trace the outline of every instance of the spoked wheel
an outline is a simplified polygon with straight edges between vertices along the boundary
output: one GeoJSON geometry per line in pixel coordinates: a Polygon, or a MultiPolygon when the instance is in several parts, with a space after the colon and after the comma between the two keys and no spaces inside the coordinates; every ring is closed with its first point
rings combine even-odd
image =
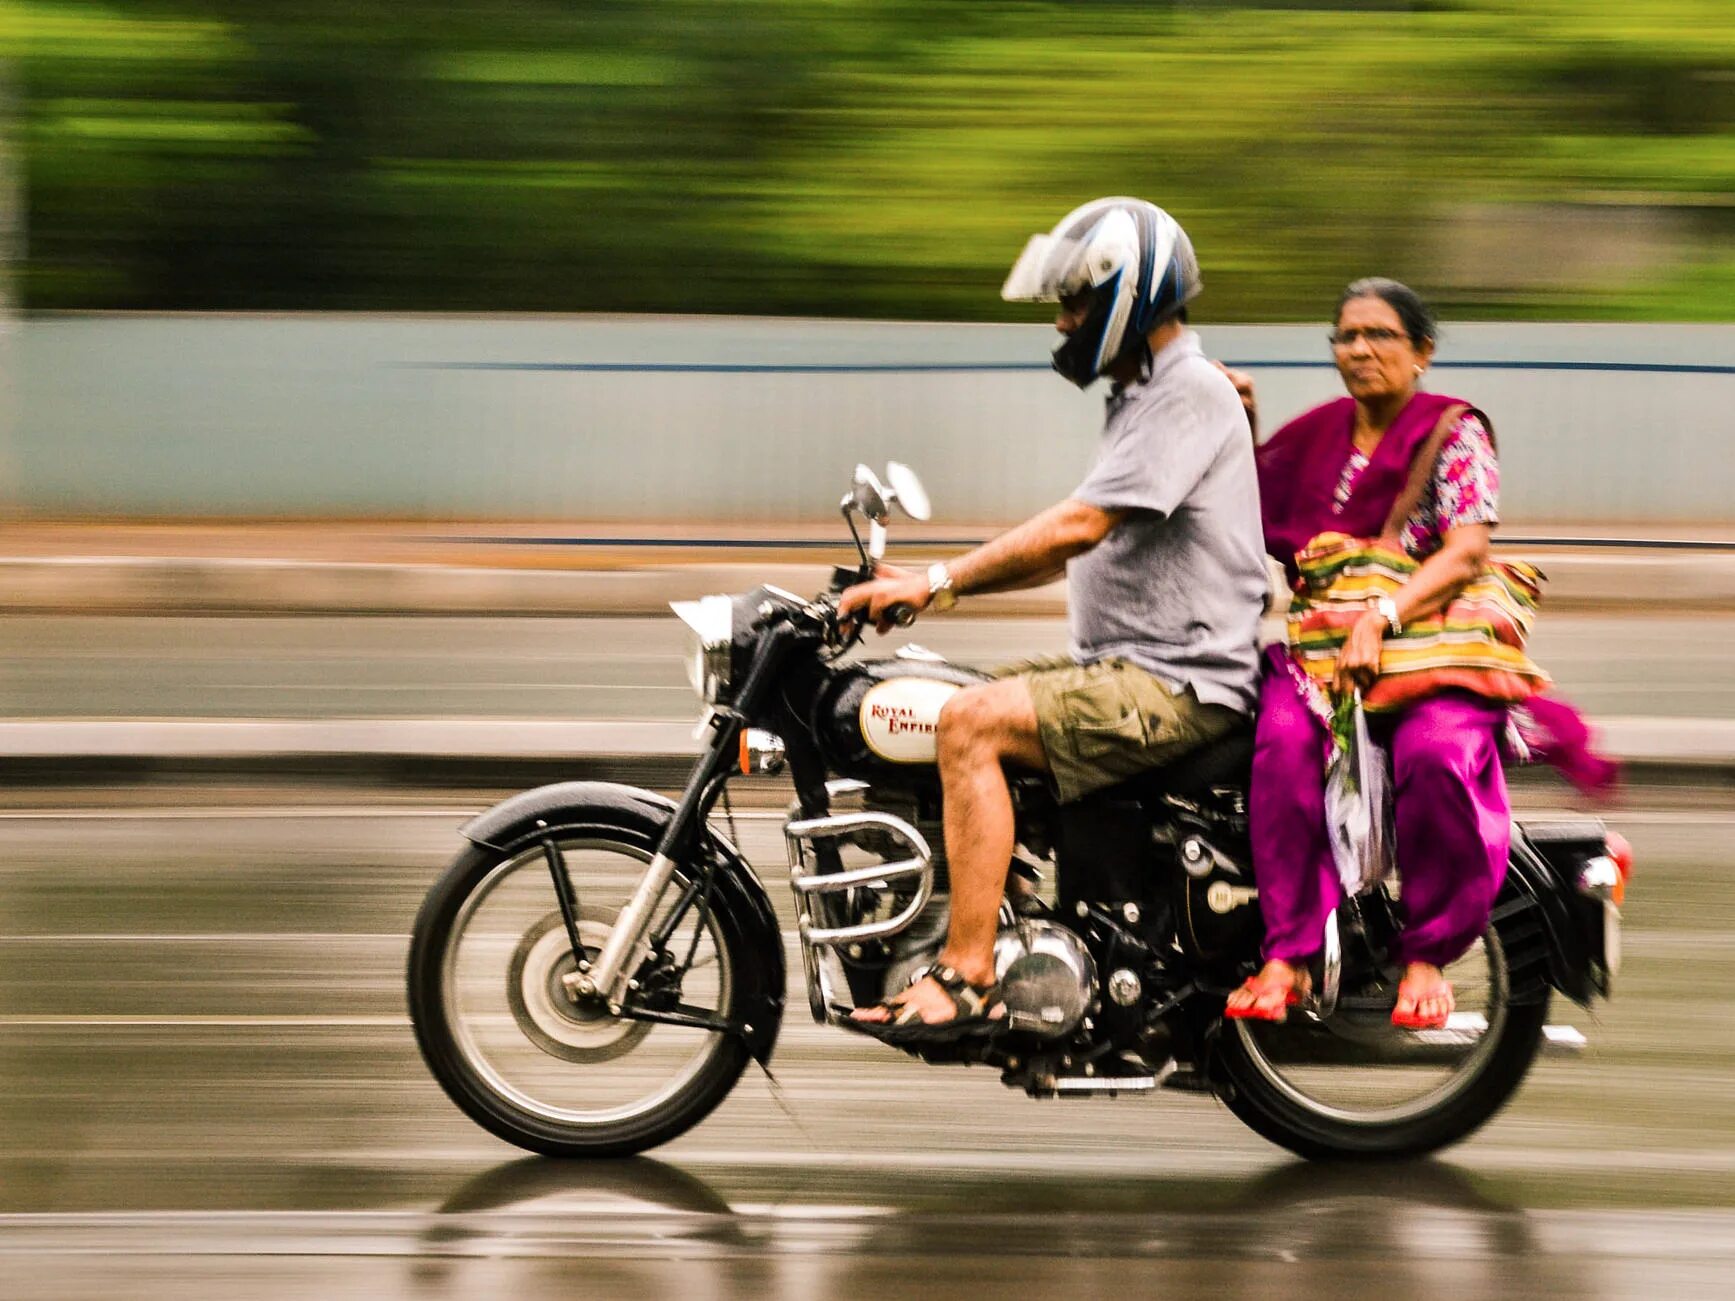
{"type": "Polygon", "coordinates": [[[1395,1158],[1427,1153],[1461,1139],[1490,1119],[1518,1088],[1539,1048],[1548,1011],[1547,994],[1523,1003],[1512,1002],[1512,965],[1501,935],[1491,926],[1480,942],[1445,971],[1454,988],[1457,1007],[1445,1030],[1403,1031],[1390,1025],[1391,988],[1378,986],[1345,991],[1333,1016],[1316,1023],[1292,1010],[1285,1024],[1226,1020],[1219,1046],[1224,1101],[1240,1118],[1264,1136],[1304,1156],[1316,1158],[1395,1158]]]}
{"type": "MultiPolygon", "coordinates": [[[[410,1010],[424,1058],[453,1101],[492,1133],[528,1149],[551,1155],[622,1155],[665,1142],[702,1120],[726,1095],[748,1061],[748,1050],[738,1034],[659,1024],[613,1014],[600,1000],[576,998],[566,980],[578,967],[555,893],[550,862],[564,870],[576,893],[578,933],[588,961],[596,956],[652,856],[653,845],[631,828],[600,828],[533,843],[509,855],[475,846],[462,854],[428,896],[417,922],[409,961],[410,1010]]],[[[660,968],[634,966],[647,976],[637,997],[656,1003],[655,986],[682,969],[678,994],[663,997],[683,1013],[732,1018],[742,964],[754,962],[723,912],[692,898],[692,874],[677,872],[650,933],[677,915],[660,968]]]]}

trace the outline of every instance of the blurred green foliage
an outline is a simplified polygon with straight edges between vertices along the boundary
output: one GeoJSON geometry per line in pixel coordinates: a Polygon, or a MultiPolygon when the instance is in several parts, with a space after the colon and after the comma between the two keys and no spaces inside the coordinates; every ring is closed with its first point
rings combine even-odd
{"type": "Polygon", "coordinates": [[[1201,316],[1222,320],[1319,318],[1347,279],[1375,272],[1407,278],[1457,315],[1711,319],[1735,318],[1735,5],[1728,0],[1382,0],[1274,4],[936,0],[416,0],[377,6],[316,0],[13,0],[0,44],[16,61],[28,235],[19,296],[31,307],[747,312],[970,319],[1032,319],[997,300],[998,282],[1026,236],[1097,193],[1137,193],[1170,208],[1192,232],[1206,271],[1201,316]]]}

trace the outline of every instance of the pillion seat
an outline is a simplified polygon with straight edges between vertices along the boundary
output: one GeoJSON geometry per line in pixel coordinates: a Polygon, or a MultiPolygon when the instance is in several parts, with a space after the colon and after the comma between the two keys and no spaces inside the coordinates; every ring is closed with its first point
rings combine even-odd
{"type": "Polygon", "coordinates": [[[1197,801],[1215,787],[1238,787],[1244,790],[1249,780],[1254,746],[1254,727],[1248,722],[1166,764],[1146,770],[1103,792],[1112,798],[1131,798],[1144,804],[1169,795],[1197,801]]]}

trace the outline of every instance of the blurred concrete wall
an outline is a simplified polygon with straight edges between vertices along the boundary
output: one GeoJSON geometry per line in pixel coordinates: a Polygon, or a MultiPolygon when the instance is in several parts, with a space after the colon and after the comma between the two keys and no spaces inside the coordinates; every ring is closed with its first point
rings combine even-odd
{"type": "MultiPolygon", "coordinates": [[[[855,461],[906,460],[928,480],[939,522],[1005,522],[1065,495],[1086,465],[1101,415],[1101,395],[1078,394],[1045,369],[1054,335],[1046,326],[982,326],[740,319],[129,315],[30,317],[14,344],[19,410],[2,489],[15,509],[73,515],[366,515],[593,520],[792,520],[829,518],[855,461]]],[[[1474,399],[1492,415],[1501,439],[1507,520],[1725,521],[1735,517],[1735,325],[1464,325],[1447,329],[1432,385],[1474,399]]],[[[1210,354],[1256,370],[1266,427],[1340,391],[1320,326],[1200,327],[1210,354]]]]}

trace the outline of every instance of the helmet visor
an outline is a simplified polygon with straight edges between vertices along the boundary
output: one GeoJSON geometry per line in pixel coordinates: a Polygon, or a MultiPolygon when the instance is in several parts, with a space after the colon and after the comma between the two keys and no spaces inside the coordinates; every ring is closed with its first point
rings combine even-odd
{"type": "Polygon", "coordinates": [[[1038,234],[1031,237],[1010,272],[1000,292],[1004,301],[1058,301],[1064,296],[1087,286],[1083,240],[1060,237],[1049,234],[1038,234]]]}

